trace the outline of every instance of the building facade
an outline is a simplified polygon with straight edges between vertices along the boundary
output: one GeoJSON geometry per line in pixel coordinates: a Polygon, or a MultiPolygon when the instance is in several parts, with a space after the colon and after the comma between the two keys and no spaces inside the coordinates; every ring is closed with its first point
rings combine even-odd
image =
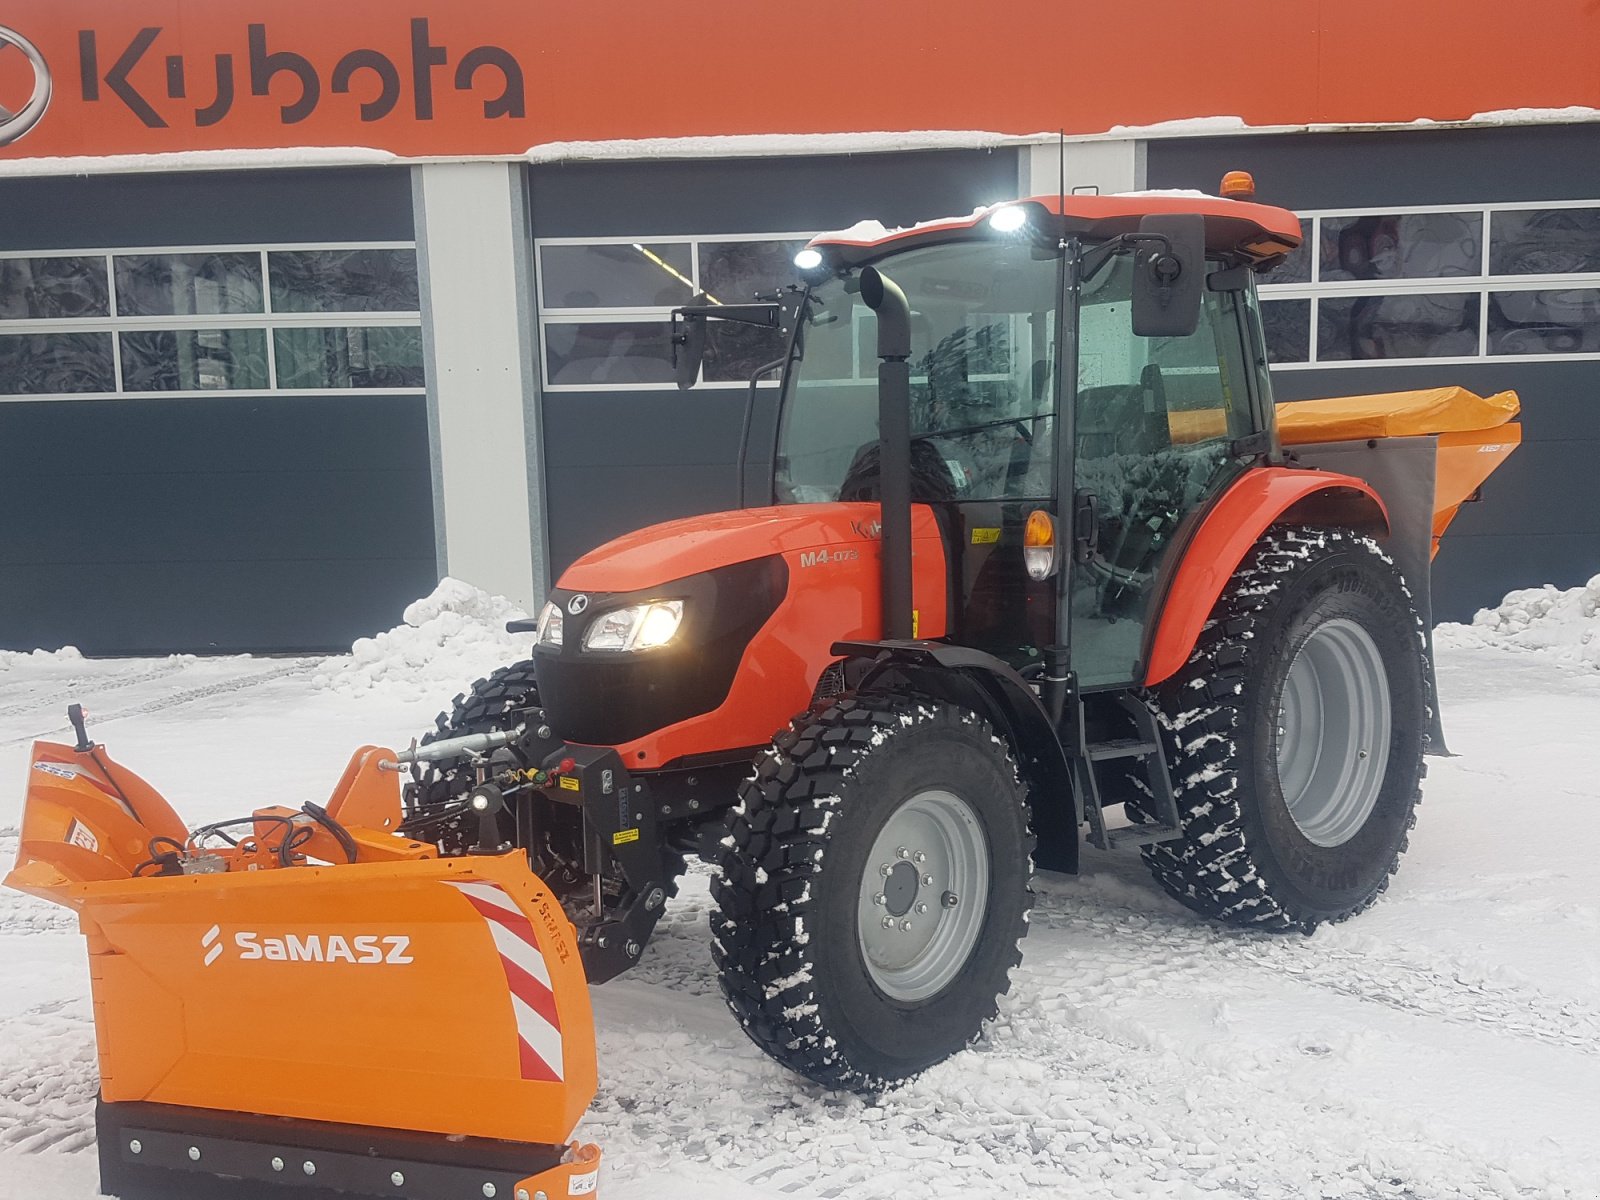
{"type": "MultiPolygon", "coordinates": [[[[1582,108],[1456,121],[1491,109],[1600,103],[1591,65],[1562,83],[1554,68],[1464,85],[1453,70],[1415,85],[1356,87],[1337,68],[1371,56],[1319,23],[1291,31],[1282,57],[1243,80],[1208,71],[1170,81],[1126,80],[1120,103],[1102,88],[1052,94],[1036,81],[1004,84],[1000,47],[928,50],[922,62],[977,64],[975,107],[923,81],[921,120],[902,108],[916,65],[892,54],[871,84],[811,76],[770,84],[781,117],[733,94],[749,67],[694,97],[629,40],[604,74],[575,69],[597,32],[540,19],[558,60],[531,47],[528,14],[494,0],[397,20],[380,4],[364,29],[283,0],[257,22],[178,2],[162,25],[102,0],[61,8],[38,2],[0,20],[0,642],[0,649],[75,644],[88,654],[332,650],[388,624],[446,573],[533,606],[567,563],[610,536],[659,520],[759,501],[760,454],[740,479],[740,445],[771,445],[776,389],[746,381],[774,352],[757,334],[715,342],[700,386],[685,394],[672,384],[667,314],[699,291],[734,301],[789,281],[791,255],[811,234],[871,217],[896,226],[1058,188],[1214,188],[1224,170],[1251,170],[1262,198],[1300,213],[1307,246],[1261,282],[1277,391],[1285,399],[1454,385],[1523,395],[1525,446],[1491,482],[1492,503],[1465,508],[1436,564],[1435,615],[1460,620],[1515,586],[1578,583],[1600,570],[1600,507],[1587,500],[1588,464],[1600,456],[1600,122],[1582,108]],[[1168,120],[1200,111],[1241,111],[1242,118],[1097,132],[1116,120],[1168,120]],[[629,69],[634,100],[660,86],[661,111],[616,97],[629,69]],[[1317,88],[1305,89],[1294,55],[1315,52],[1317,88]],[[1070,122],[1065,139],[1020,131],[1070,122]]],[[[1481,8],[1455,64],[1488,54],[1510,23],[1481,8]]],[[[1196,37],[1172,2],[1151,38],[1187,56],[1196,37]]],[[[1600,16],[1579,3],[1572,16],[1600,42],[1600,16]]],[[[955,22],[955,6],[935,5],[929,20],[955,22]]]]}

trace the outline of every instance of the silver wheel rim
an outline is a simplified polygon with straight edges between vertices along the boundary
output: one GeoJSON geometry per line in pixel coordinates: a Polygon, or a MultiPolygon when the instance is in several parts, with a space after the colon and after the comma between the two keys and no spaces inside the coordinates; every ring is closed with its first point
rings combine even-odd
{"type": "Polygon", "coordinates": [[[899,1001],[916,1001],[932,996],[948,985],[966,964],[979,938],[987,908],[990,873],[987,839],[973,809],[957,795],[945,790],[925,790],[906,800],[890,817],[872,846],[861,883],[858,907],[858,936],[869,977],[883,993],[899,1001]]]}
{"type": "Polygon", "coordinates": [[[1363,627],[1348,619],[1334,619],[1318,627],[1302,645],[1289,668],[1282,691],[1278,723],[1276,760],[1281,790],[1291,816],[1306,838],[1320,847],[1343,845],[1361,830],[1375,806],[1384,780],[1391,735],[1391,705],[1387,672],[1377,646],[1363,627]]]}

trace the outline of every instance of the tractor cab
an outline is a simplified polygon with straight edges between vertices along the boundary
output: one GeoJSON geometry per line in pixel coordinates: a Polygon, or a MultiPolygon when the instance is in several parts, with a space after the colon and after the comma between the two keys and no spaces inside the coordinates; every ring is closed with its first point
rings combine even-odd
{"type": "Polygon", "coordinates": [[[759,318],[790,327],[771,480],[775,505],[884,500],[884,466],[880,445],[879,313],[862,293],[866,271],[892,283],[905,299],[909,501],[932,507],[947,545],[949,640],[993,654],[1027,676],[1044,672],[1048,647],[1069,644],[1079,688],[1120,688],[1143,680],[1151,618],[1188,525],[1244,470],[1277,452],[1251,268],[1271,263],[1299,243],[1298,224],[1281,209],[1196,197],[1049,197],[996,206],[961,219],[892,232],[871,224],[814,239],[795,262],[808,286],[779,305],[683,309],[683,320],[759,318]]]}

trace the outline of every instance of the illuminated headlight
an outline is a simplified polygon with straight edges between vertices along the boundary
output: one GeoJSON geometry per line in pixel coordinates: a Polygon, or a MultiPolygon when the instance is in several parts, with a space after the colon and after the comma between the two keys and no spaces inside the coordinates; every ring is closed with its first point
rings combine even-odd
{"type": "Polygon", "coordinates": [[[813,271],[823,264],[823,257],[820,251],[811,247],[807,247],[800,250],[793,259],[794,266],[802,271],[813,271]]]}
{"type": "Polygon", "coordinates": [[[1028,217],[1027,210],[1018,204],[997,209],[988,219],[990,227],[996,232],[1005,234],[1014,233],[1022,229],[1027,222],[1028,217]]]}
{"type": "Polygon", "coordinates": [[[537,645],[560,647],[563,643],[563,615],[559,607],[552,603],[547,603],[541,611],[537,625],[537,645]]]}
{"type": "Polygon", "coordinates": [[[681,600],[646,603],[608,612],[593,620],[584,638],[583,645],[586,650],[609,651],[631,651],[652,649],[665,645],[675,637],[682,620],[683,604],[681,600]]]}

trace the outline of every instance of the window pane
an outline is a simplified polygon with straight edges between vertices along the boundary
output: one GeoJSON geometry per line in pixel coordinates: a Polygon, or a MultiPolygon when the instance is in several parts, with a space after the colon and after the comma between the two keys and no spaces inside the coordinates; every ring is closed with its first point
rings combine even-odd
{"type": "Polygon", "coordinates": [[[1431,213],[1321,218],[1320,279],[1326,281],[1476,276],[1481,274],[1482,213],[1431,213]]]}
{"type": "MultiPolygon", "coordinates": [[[[781,357],[786,349],[786,338],[776,330],[724,322],[709,322],[707,329],[707,348],[703,377],[706,382],[732,382],[747,383],[753,371],[781,357]]],[[[775,372],[763,378],[768,382],[775,381],[778,376],[775,372]]]]}
{"type": "Polygon", "coordinates": [[[269,387],[265,331],[257,329],[224,329],[220,330],[144,330],[120,334],[124,388],[128,392],[258,389],[269,387]]]}
{"type": "Polygon", "coordinates": [[[126,316],[204,315],[263,312],[263,303],[259,253],[219,253],[213,254],[141,255],[118,256],[115,261],[118,314],[126,316]]]}
{"type": "Polygon", "coordinates": [[[0,259],[0,320],[46,320],[109,315],[106,264],[103,257],[0,259]]]}
{"type": "Polygon", "coordinates": [[[53,333],[43,334],[0,335],[0,394],[22,395],[110,392],[116,391],[113,350],[110,333],[53,333]]]}
{"type": "Polygon", "coordinates": [[[1323,297],[1319,302],[1318,361],[1451,356],[1474,356],[1478,354],[1479,293],[1348,297],[1323,297]]]}
{"type": "Polygon", "coordinates": [[[540,249],[542,268],[542,303],[545,308],[600,308],[667,307],[692,302],[692,251],[688,243],[621,243],[585,245],[545,246],[540,249]]]}
{"type": "Polygon", "coordinates": [[[1302,218],[1299,222],[1302,240],[1300,246],[1280,263],[1258,279],[1258,283],[1264,286],[1309,282],[1311,278],[1312,219],[1302,218]]]}
{"type": "Polygon", "coordinates": [[[292,389],[419,388],[425,385],[420,326],[353,328],[285,328],[274,331],[278,387],[292,389]]]}
{"type": "Polygon", "coordinates": [[[414,249],[367,249],[363,250],[278,251],[269,254],[272,305],[274,312],[414,312],[420,309],[418,270],[414,249]]]}
{"type": "Polygon", "coordinates": [[[544,328],[547,374],[551,386],[587,384],[625,385],[672,382],[670,327],[667,321],[610,323],[548,323],[544,328]]]}
{"type": "Polygon", "coordinates": [[[1270,363],[1307,362],[1309,357],[1311,301],[1305,299],[1278,300],[1262,299],[1261,313],[1268,358],[1270,363]]]}
{"type": "Polygon", "coordinates": [[[1593,353],[1600,352],[1600,289],[1570,289],[1566,290],[1491,292],[1488,319],[1488,353],[1497,355],[1593,353]]]}
{"type": "Polygon", "coordinates": [[[1583,272],[1600,272],[1600,208],[1586,208],[1496,212],[1491,215],[1490,270],[1496,274],[1549,274],[1583,272]]]}
{"type": "Polygon", "coordinates": [[[701,289],[721,303],[747,303],[760,293],[770,293],[787,284],[796,282],[796,270],[793,265],[793,257],[805,244],[805,238],[779,241],[702,242],[699,249],[701,289]]]}

